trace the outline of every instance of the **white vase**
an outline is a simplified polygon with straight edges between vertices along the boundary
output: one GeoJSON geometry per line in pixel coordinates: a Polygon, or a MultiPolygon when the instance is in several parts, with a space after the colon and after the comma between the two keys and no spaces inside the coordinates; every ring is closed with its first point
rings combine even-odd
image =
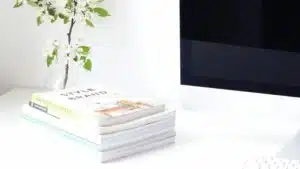
{"type": "Polygon", "coordinates": [[[55,61],[48,67],[47,72],[46,78],[45,87],[51,90],[60,90],[76,86],[77,82],[78,82],[79,72],[79,66],[71,62],[63,61],[60,60],[60,62],[55,62],[55,61]],[[66,78],[66,66],[68,62],[68,66],[67,79],[66,78]],[[66,80],[66,85],[65,83],[66,80]]]}

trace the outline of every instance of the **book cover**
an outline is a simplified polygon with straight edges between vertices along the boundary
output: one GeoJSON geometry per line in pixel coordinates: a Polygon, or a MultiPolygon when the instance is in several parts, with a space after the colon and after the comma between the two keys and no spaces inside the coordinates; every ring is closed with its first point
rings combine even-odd
{"type": "MultiPolygon", "coordinates": [[[[113,92],[112,90],[108,90],[101,88],[95,88],[89,87],[87,88],[75,88],[58,91],[49,92],[41,93],[37,93],[33,94],[29,105],[34,108],[50,114],[56,117],[61,118],[67,118],[74,119],[82,118],[82,116],[92,116],[100,119],[99,123],[105,123],[105,121],[112,121],[109,123],[117,123],[123,120],[119,118],[125,117],[128,120],[153,114],[154,113],[161,112],[165,110],[165,105],[160,102],[159,100],[151,98],[133,98],[128,96],[122,95],[118,92],[113,92]]],[[[109,125],[108,123],[103,125],[109,125]]]]}

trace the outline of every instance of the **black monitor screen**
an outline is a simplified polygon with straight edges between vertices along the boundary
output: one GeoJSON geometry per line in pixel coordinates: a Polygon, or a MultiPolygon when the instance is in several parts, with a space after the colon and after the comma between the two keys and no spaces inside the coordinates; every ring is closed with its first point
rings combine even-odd
{"type": "Polygon", "coordinates": [[[266,93],[296,96],[300,96],[300,2],[293,0],[278,1],[274,0],[181,0],[180,5],[181,48],[181,62],[182,84],[230,89],[266,93]]]}
{"type": "Polygon", "coordinates": [[[300,6],[298,1],[292,0],[279,1],[269,0],[207,0],[203,1],[189,0],[181,1],[184,12],[182,16],[182,36],[187,39],[229,44],[259,48],[274,49],[279,50],[300,52],[300,6]]]}

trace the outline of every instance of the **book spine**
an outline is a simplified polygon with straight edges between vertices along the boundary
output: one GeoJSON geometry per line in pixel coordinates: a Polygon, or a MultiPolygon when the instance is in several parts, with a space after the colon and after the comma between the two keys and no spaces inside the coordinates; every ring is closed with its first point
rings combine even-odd
{"type": "Polygon", "coordinates": [[[38,95],[37,94],[33,94],[30,102],[36,107],[33,107],[44,112],[50,113],[48,112],[55,112],[54,116],[61,118],[71,118],[71,119],[76,117],[76,112],[71,108],[64,105],[58,104],[52,101],[45,99],[44,99],[38,95]]]}

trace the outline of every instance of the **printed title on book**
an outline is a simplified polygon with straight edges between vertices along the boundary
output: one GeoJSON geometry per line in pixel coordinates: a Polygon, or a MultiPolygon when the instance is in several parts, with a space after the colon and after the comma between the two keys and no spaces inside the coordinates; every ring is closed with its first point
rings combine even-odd
{"type": "Polygon", "coordinates": [[[106,95],[107,93],[108,92],[103,90],[97,91],[98,90],[91,88],[87,88],[89,89],[83,89],[72,91],[67,91],[60,94],[62,96],[66,97],[70,100],[74,100],[85,99],[89,97],[95,96],[106,95]]]}

